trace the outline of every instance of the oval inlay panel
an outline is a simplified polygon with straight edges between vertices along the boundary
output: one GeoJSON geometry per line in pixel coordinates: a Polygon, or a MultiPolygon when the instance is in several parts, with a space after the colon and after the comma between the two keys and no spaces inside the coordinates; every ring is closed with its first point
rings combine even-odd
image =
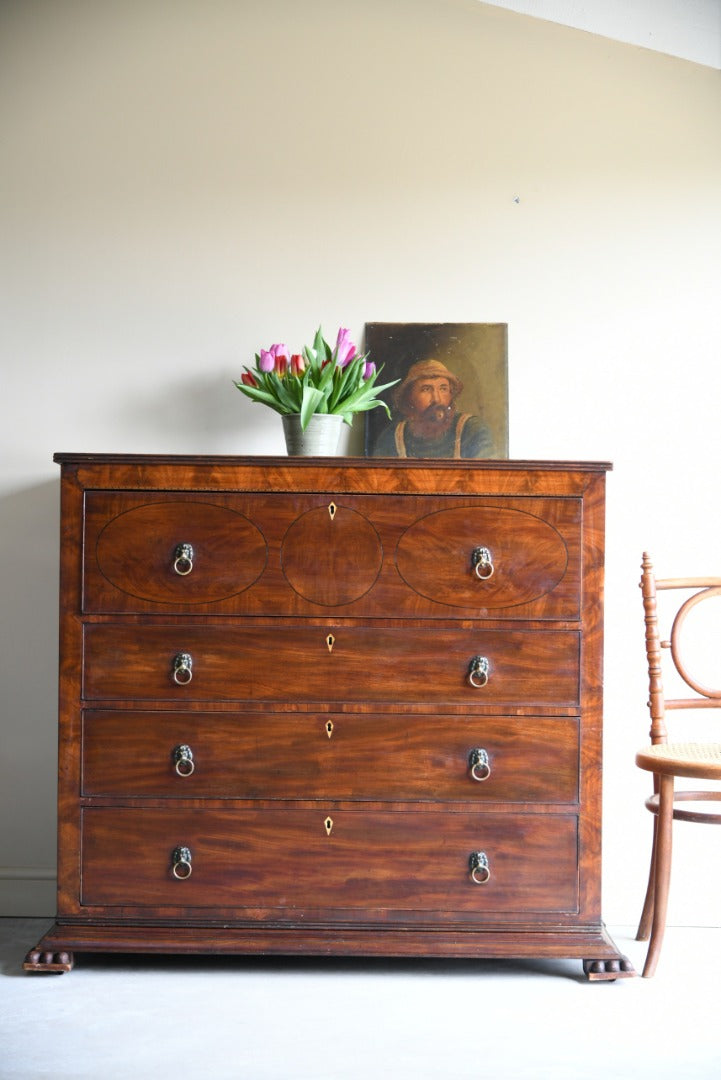
{"type": "Polygon", "coordinates": [[[426,598],[447,606],[470,608],[504,608],[532,602],[552,591],[564,576],[568,561],[568,552],[564,540],[554,527],[539,517],[523,511],[495,506],[469,506],[437,511],[420,519],[407,529],[398,543],[396,558],[399,573],[413,590],[426,598]],[[472,562],[474,550],[480,547],[489,549],[493,565],[493,574],[480,581],[472,562]]]}
{"type": "Polygon", "coordinates": [[[381,541],[373,525],[359,512],[332,503],[332,513],[328,506],[318,507],[306,512],[289,527],[283,541],[281,554],[283,571],[290,586],[305,599],[324,606],[337,606],[350,603],[362,597],[373,585],[380,571],[383,556],[381,541]]]}
{"type": "Polygon", "coordinates": [[[96,556],[99,569],[107,580],[117,589],[143,600],[163,604],[196,604],[216,602],[243,591],[256,581],[264,569],[267,557],[266,542],[260,530],[245,516],[218,504],[184,501],[158,501],[147,503],[121,513],[107,524],[98,538],[96,556]],[[193,551],[193,567],[188,574],[178,574],[174,568],[176,548],[181,544],[191,544],[193,551]]]}

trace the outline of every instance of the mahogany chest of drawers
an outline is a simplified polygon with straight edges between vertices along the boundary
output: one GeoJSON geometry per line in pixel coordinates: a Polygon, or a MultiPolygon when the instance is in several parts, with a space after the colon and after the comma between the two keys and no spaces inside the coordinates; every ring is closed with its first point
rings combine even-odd
{"type": "Polygon", "coordinates": [[[75,952],[216,953],[465,957],[577,957],[592,980],[633,973],[604,930],[600,911],[603,539],[605,464],[540,463],[91,455],[59,454],[62,469],[58,908],[56,924],[25,960],[27,971],[69,971],[75,952]]]}

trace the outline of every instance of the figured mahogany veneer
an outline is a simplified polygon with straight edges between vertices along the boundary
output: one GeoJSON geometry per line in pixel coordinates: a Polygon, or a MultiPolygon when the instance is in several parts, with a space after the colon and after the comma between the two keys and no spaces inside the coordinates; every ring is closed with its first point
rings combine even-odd
{"type": "Polygon", "coordinates": [[[74,951],[290,953],[321,955],[579,957],[589,979],[610,980],[633,971],[604,931],[600,908],[600,799],[604,464],[86,455],[56,455],[62,467],[62,515],[58,916],[54,926],[25,960],[27,971],[69,971],[74,951]]]}
{"type": "Polygon", "coordinates": [[[496,802],[574,803],[578,802],[579,728],[577,718],[468,715],[405,715],[334,713],[177,713],[86,710],[83,715],[81,791],[84,796],[128,796],[231,799],[280,799],[457,801],[496,802]],[[486,750],[491,775],[469,787],[472,751],[486,750]],[[196,767],[178,779],[174,755],[177,746],[189,746],[196,767]]]}
{"type": "Polygon", "coordinates": [[[81,900],[85,907],[136,909],[142,917],[148,907],[176,907],[181,886],[185,909],[231,909],[235,918],[287,919],[304,912],[326,921],[345,921],[350,911],[364,922],[385,922],[402,912],[415,920],[422,911],[445,923],[479,924],[492,912],[568,911],[577,913],[577,815],[486,814],[403,810],[331,809],[321,805],[315,809],[237,809],[205,810],[202,814],[193,809],[86,808],[83,812],[82,833],[84,869],[81,900]],[[180,883],[167,873],[168,837],[179,837],[192,853],[192,876],[180,883]],[[493,889],[469,886],[469,857],[480,845],[492,852],[493,889]],[[133,883],[132,897],[117,870],[118,857],[133,883]]]}
{"type": "Polygon", "coordinates": [[[82,611],[89,613],[189,612],[193,614],[310,615],[415,616],[431,619],[500,614],[506,619],[533,618],[578,619],[580,611],[582,498],[505,497],[491,501],[468,494],[464,499],[406,494],[397,498],[349,493],[333,504],[332,493],[307,492],[301,498],[278,492],[170,492],[162,502],[145,491],[87,491],[84,502],[83,539],[88,556],[83,567],[82,611]],[[491,529],[494,537],[495,570],[479,591],[475,575],[469,576],[469,553],[491,529]],[[199,555],[189,575],[170,573],[167,554],[184,538],[193,538],[199,555]]]}
{"type": "Polygon", "coordinates": [[[498,631],[434,628],[327,625],[310,627],[300,624],[197,626],[184,623],[126,627],[113,623],[85,625],[84,640],[85,660],[83,694],[87,701],[126,699],[178,702],[239,701],[313,703],[369,702],[540,705],[578,706],[580,635],[571,631],[498,631]],[[186,651],[192,658],[192,680],[179,688],[170,677],[175,659],[186,651]],[[489,661],[488,683],[483,687],[469,687],[468,672],[477,654],[489,661]],[[329,633],[334,637],[332,650],[325,644],[329,633]]]}

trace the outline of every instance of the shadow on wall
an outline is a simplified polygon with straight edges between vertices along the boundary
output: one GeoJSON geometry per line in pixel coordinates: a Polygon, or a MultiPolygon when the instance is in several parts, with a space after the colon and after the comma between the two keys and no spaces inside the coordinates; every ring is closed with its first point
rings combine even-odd
{"type": "MultiPolygon", "coordinates": [[[[232,382],[242,374],[242,364],[238,363],[236,371],[207,377],[183,378],[166,386],[126,395],[120,404],[113,406],[114,438],[122,438],[122,445],[78,446],[60,447],[64,450],[85,450],[99,452],[148,452],[255,455],[275,454],[286,455],[281,416],[268,407],[251,402],[236,389],[232,382]]],[[[341,454],[363,456],[364,414],[358,414],[352,428],[343,425],[339,450],[341,454]]]]}
{"type": "Polygon", "coordinates": [[[239,378],[243,368],[239,362],[237,373],[193,378],[182,378],[161,388],[126,396],[121,404],[114,408],[115,432],[127,432],[122,451],[128,451],[131,442],[137,453],[146,450],[173,453],[258,453],[283,452],[284,448],[280,417],[270,409],[249,402],[233,385],[233,378],[239,378]]]}
{"type": "Polygon", "coordinates": [[[0,865],[23,866],[29,861],[34,865],[53,865],[55,860],[55,836],[58,603],[58,558],[59,480],[37,485],[0,498],[0,592],[3,610],[0,625],[0,735],[3,747],[0,756],[0,819],[13,825],[0,833],[0,865]]]}

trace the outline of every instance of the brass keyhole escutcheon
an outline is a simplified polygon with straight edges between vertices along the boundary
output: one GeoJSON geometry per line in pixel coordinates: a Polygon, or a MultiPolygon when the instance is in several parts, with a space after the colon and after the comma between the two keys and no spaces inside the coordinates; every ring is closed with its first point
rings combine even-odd
{"type": "Polygon", "coordinates": [[[327,835],[330,836],[333,828],[333,819],[329,816],[324,820],[324,824],[325,830],[327,835]]]}
{"type": "Polygon", "coordinates": [[[326,733],[329,739],[333,736],[334,727],[333,722],[329,720],[325,726],[326,733]]]}
{"type": "Polygon", "coordinates": [[[336,639],[332,633],[329,633],[325,640],[329,653],[332,652],[336,639]]]}
{"type": "Polygon", "coordinates": [[[328,512],[332,522],[333,521],[337,511],[337,507],[335,503],[331,502],[328,507],[328,512]]]}

